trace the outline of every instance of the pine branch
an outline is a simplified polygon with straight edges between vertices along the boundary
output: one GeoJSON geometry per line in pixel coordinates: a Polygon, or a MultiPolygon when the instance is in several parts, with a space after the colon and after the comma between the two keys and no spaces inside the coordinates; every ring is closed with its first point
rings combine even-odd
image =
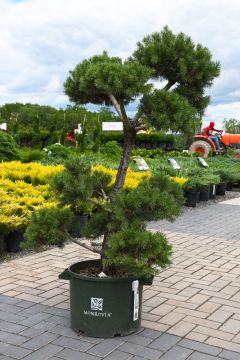
{"type": "Polygon", "coordinates": [[[113,213],[111,212],[113,211],[107,208],[102,204],[96,200],[94,199],[88,198],[88,202],[89,201],[95,205],[99,207],[103,210],[109,213],[113,213]]]}
{"type": "Polygon", "coordinates": [[[114,95],[112,94],[108,94],[109,98],[117,112],[120,118],[123,120],[123,116],[121,112],[121,109],[114,95]]]}
{"type": "Polygon", "coordinates": [[[75,243],[84,248],[94,253],[101,254],[101,251],[99,250],[94,249],[86,244],[84,244],[76,239],[77,238],[73,238],[69,233],[67,233],[69,240],[70,240],[75,243]]]}

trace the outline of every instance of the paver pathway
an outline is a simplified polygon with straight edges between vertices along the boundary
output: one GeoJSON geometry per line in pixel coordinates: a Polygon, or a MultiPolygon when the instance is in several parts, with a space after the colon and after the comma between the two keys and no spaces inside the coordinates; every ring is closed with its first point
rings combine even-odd
{"type": "Polygon", "coordinates": [[[173,262],[171,267],[161,272],[160,276],[156,277],[153,286],[145,288],[142,321],[143,328],[139,334],[126,337],[107,340],[79,337],[69,329],[69,308],[68,282],[57,279],[57,275],[70,264],[80,259],[92,257],[90,253],[72,244],[66,246],[64,250],[54,249],[41,253],[13,260],[0,266],[0,360],[20,359],[35,360],[48,359],[91,360],[98,359],[115,360],[134,359],[189,360],[240,359],[240,205],[240,199],[235,199],[198,209],[187,210],[173,225],[165,221],[149,223],[149,228],[155,231],[160,229],[168,234],[169,241],[174,245],[173,262]]]}

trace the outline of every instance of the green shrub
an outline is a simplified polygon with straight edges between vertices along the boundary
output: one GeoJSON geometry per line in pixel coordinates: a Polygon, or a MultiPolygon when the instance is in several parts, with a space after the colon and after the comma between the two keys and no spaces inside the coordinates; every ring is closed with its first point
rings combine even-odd
{"type": "Polygon", "coordinates": [[[20,158],[21,162],[26,163],[30,163],[30,162],[42,160],[46,155],[44,152],[44,151],[38,149],[24,148],[20,148],[19,151],[20,158]]]}
{"type": "Polygon", "coordinates": [[[117,141],[108,141],[102,148],[102,152],[111,156],[120,156],[121,154],[121,148],[118,143],[117,141]]]}
{"type": "Polygon", "coordinates": [[[7,133],[0,130],[0,161],[5,161],[18,160],[19,158],[18,148],[17,145],[12,136],[11,136],[7,133]]]}

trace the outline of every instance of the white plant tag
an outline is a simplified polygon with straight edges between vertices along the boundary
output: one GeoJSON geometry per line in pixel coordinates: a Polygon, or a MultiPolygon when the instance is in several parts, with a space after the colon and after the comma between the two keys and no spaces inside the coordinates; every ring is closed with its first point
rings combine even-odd
{"type": "Polygon", "coordinates": [[[135,158],[134,161],[136,162],[136,166],[137,165],[139,170],[141,171],[145,171],[149,170],[149,167],[144,159],[140,158],[135,158]]]}
{"type": "Polygon", "coordinates": [[[133,317],[133,321],[134,321],[138,320],[139,314],[139,282],[138,280],[134,280],[132,283],[132,289],[134,293],[134,302],[133,317]]]}
{"type": "Polygon", "coordinates": [[[103,272],[102,272],[97,275],[101,278],[104,278],[109,277],[103,272]]]}
{"type": "Polygon", "coordinates": [[[212,195],[216,195],[216,186],[214,183],[212,186],[212,195]]]}
{"type": "Polygon", "coordinates": [[[168,160],[172,166],[174,168],[172,169],[179,170],[181,167],[180,166],[175,159],[171,158],[168,159],[168,160]]]}
{"type": "Polygon", "coordinates": [[[205,160],[201,157],[198,157],[199,162],[200,162],[203,167],[209,167],[209,166],[205,160]]]}

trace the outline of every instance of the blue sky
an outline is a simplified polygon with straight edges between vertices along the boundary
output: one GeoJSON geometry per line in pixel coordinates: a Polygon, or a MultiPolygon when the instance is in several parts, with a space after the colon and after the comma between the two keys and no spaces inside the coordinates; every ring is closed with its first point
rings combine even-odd
{"type": "MultiPolygon", "coordinates": [[[[140,40],[146,35],[154,31],[161,31],[164,25],[168,25],[173,32],[183,32],[191,36],[194,42],[202,44],[210,49],[214,59],[221,62],[222,69],[221,76],[214,82],[214,86],[208,90],[211,96],[211,103],[206,112],[205,121],[214,120],[219,127],[224,118],[235,117],[240,120],[240,19],[240,2],[223,0],[152,0],[144,1],[138,0],[122,0],[121,3],[111,0],[20,0],[0,0],[0,104],[11,102],[26,102],[50,105],[56,107],[65,107],[69,102],[63,91],[63,83],[70,69],[83,59],[106,49],[110,55],[116,55],[125,58],[129,56],[135,48],[136,42],[140,40]]],[[[129,115],[135,110],[133,106],[129,108],[129,115]]]]}

